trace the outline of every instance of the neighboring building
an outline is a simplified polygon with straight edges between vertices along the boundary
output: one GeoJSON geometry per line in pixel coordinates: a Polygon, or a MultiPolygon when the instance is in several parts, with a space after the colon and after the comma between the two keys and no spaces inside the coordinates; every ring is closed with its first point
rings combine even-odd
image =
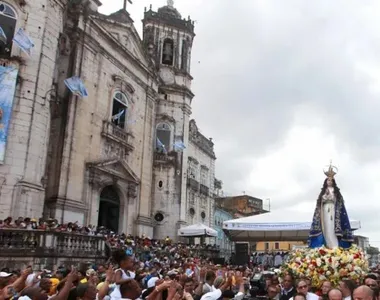
{"type": "Polygon", "coordinates": [[[234,244],[228,237],[223,230],[223,222],[229,220],[233,219],[233,215],[228,212],[220,208],[216,207],[215,206],[214,217],[214,229],[218,231],[218,236],[216,239],[216,245],[220,247],[219,248],[221,253],[225,257],[230,257],[232,253],[234,250],[234,244]]]}
{"type": "MultiPolygon", "coordinates": [[[[273,241],[269,242],[259,242],[255,243],[254,250],[259,252],[268,251],[277,251],[275,250],[284,251],[288,251],[293,249],[294,248],[301,247],[307,245],[307,241],[281,241],[279,242],[273,241]]],[[[354,237],[355,241],[355,245],[356,244],[364,250],[368,249],[369,247],[369,241],[368,237],[361,236],[355,235],[354,237]]]]}
{"type": "Polygon", "coordinates": [[[232,214],[234,218],[240,218],[249,216],[256,215],[269,212],[263,208],[263,200],[261,199],[246,195],[239,195],[241,196],[223,197],[219,197],[215,199],[215,203],[222,209],[226,210],[232,214]]]}
{"type": "Polygon", "coordinates": [[[189,224],[203,223],[209,227],[213,227],[214,207],[214,200],[213,196],[215,172],[215,160],[214,145],[211,139],[208,139],[200,133],[194,120],[190,120],[189,139],[187,170],[187,188],[186,192],[188,201],[187,202],[186,220],[188,225],[189,224]]]}
{"type": "Polygon", "coordinates": [[[293,250],[294,246],[303,246],[307,243],[300,241],[289,242],[285,241],[280,241],[282,242],[257,242],[255,246],[255,249],[252,249],[253,252],[260,252],[271,251],[269,252],[278,251],[289,251],[293,250]]]}
{"type": "Polygon", "coordinates": [[[7,45],[0,47],[2,65],[13,65],[20,71],[15,93],[12,116],[9,121],[5,158],[0,168],[0,218],[25,216],[36,218],[43,216],[54,218],[61,222],[75,222],[107,226],[116,231],[161,238],[168,236],[176,240],[179,226],[198,221],[213,225],[213,206],[215,158],[212,141],[200,134],[194,122],[190,120],[192,98],[190,68],[195,22],[183,18],[170,2],[156,12],[151,8],[145,12],[143,22],[143,40],[139,36],[128,13],[124,8],[108,16],[98,13],[99,0],[41,0],[25,1],[8,0],[0,2],[0,25],[8,36],[7,45]],[[23,28],[35,44],[31,57],[25,55],[16,47],[12,47],[12,37],[17,28],[23,28]],[[194,195],[193,207],[189,204],[188,167],[191,161],[199,161],[198,177],[199,193],[194,195]],[[63,80],[73,76],[79,76],[88,90],[88,97],[80,98],[67,90],[63,80]],[[181,142],[187,147],[183,150],[174,149],[175,142],[181,142]],[[157,146],[157,138],[165,145],[166,151],[157,146]],[[189,218],[191,206],[195,210],[193,219],[189,218]]]}
{"type": "Polygon", "coordinates": [[[362,249],[365,251],[370,247],[369,238],[364,236],[356,235],[354,237],[355,244],[356,244],[362,249]]]}

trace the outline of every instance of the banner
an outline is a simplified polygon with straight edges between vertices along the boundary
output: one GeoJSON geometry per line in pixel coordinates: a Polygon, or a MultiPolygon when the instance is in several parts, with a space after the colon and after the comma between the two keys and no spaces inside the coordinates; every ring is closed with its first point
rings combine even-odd
{"type": "Polygon", "coordinates": [[[13,67],[6,67],[0,66],[0,164],[3,164],[5,159],[5,151],[7,142],[9,125],[11,120],[13,104],[16,84],[17,78],[18,70],[13,67]]]}

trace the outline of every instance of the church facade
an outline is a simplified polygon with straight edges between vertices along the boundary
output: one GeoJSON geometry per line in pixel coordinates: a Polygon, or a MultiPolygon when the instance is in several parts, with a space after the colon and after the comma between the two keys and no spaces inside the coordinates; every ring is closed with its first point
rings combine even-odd
{"type": "Polygon", "coordinates": [[[13,65],[19,72],[3,163],[0,167],[0,218],[12,217],[53,218],[61,223],[70,222],[105,226],[115,231],[160,238],[168,236],[176,239],[179,226],[200,222],[213,227],[213,195],[216,160],[213,141],[201,134],[191,117],[191,105],[194,95],[191,90],[191,51],[195,35],[193,21],[182,17],[170,2],[156,11],[151,7],[144,12],[142,40],[137,32],[129,13],[123,9],[108,16],[98,13],[99,0],[83,1],[46,0],[0,1],[0,26],[11,36],[21,26],[36,45],[31,56],[24,56],[12,43],[12,37],[6,41],[11,51],[0,50],[2,66],[13,65]],[[78,97],[66,88],[64,80],[77,75],[83,82],[88,92],[88,97],[78,97]]]}

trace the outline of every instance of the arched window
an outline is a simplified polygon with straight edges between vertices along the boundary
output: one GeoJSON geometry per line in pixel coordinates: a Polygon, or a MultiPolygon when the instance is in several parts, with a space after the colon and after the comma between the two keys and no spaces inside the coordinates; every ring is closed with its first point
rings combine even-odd
{"type": "Polygon", "coordinates": [[[128,108],[128,101],[127,96],[123,93],[119,91],[115,92],[113,97],[112,118],[112,123],[119,127],[124,128],[125,128],[127,118],[128,108]]]}
{"type": "Polygon", "coordinates": [[[0,53],[0,57],[7,58],[11,56],[12,45],[13,37],[14,37],[17,20],[17,15],[14,9],[8,4],[0,0],[0,53]]]}
{"type": "MultiPolygon", "coordinates": [[[[166,123],[159,123],[156,130],[156,136],[159,141],[165,146],[165,150],[168,151],[170,150],[171,132],[171,127],[166,123]]],[[[159,149],[159,147],[158,146],[156,150],[161,153],[163,149],[159,149]]]]}
{"type": "Polygon", "coordinates": [[[165,39],[163,43],[162,56],[162,64],[172,66],[174,61],[174,43],[172,39],[167,39],[169,38],[165,39]]]}

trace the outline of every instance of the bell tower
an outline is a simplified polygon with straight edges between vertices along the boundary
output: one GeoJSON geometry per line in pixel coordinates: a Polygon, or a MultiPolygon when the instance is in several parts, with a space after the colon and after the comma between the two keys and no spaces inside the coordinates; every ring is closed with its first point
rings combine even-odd
{"type": "Polygon", "coordinates": [[[191,112],[191,103],[194,96],[191,90],[192,77],[190,73],[191,53],[194,36],[194,22],[189,18],[185,20],[174,6],[173,0],[168,0],[167,5],[160,8],[155,13],[151,5],[149,10],[145,10],[143,22],[143,40],[144,46],[154,62],[161,81],[159,88],[159,98],[156,104],[155,141],[159,141],[160,146],[164,145],[164,150],[156,145],[154,159],[152,198],[151,208],[154,225],[154,238],[163,238],[167,236],[173,239],[177,239],[177,231],[181,225],[186,223],[186,178],[188,156],[186,148],[178,150],[174,145],[180,142],[187,147],[189,136],[189,124],[191,112]]]}
{"type": "MultiPolygon", "coordinates": [[[[188,19],[182,19],[181,15],[174,6],[173,0],[169,0],[166,6],[159,8],[157,12],[153,11],[151,5],[149,10],[144,12],[143,27],[143,38],[144,44],[147,50],[154,59],[161,72],[160,73],[166,84],[174,84],[174,77],[180,73],[184,76],[192,79],[190,75],[191,50],[194,37],[194,22],[188,16],[188,19]],[[176,71],[169,75],[165,75],[168,70],[176,71]]],[[[191,88],[189,83],[188,88],[191,88]]]]}

